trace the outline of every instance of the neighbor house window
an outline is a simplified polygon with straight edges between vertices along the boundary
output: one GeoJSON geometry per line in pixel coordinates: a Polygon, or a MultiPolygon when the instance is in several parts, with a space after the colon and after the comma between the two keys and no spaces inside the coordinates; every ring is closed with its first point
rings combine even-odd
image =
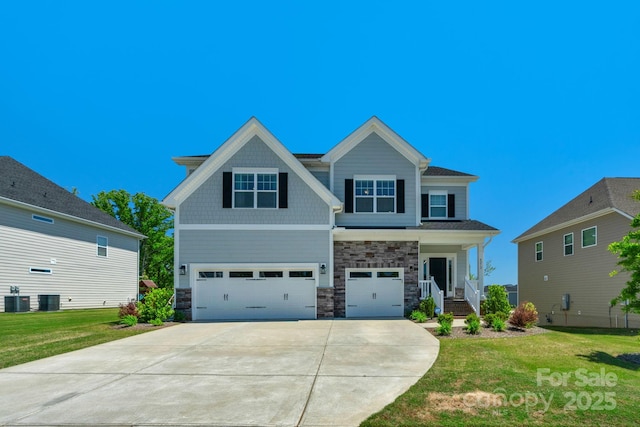
{"type": "Polygon", "coordinates": [[[235,208],[277,208],[278,174],[276,170],[255,171],[234,171],[233,180],[234,184],[233,188],[234,204],[235,208]]]}
{"type": "Polygon", "coordinates": [[[543,259],[543,242],[538,242],[536,243],[535,244],[535,258],[536,262],[544,260],[543,259]]]}
{"type": "Polygon", "coordinates": [[[103,257],[107,257],[108,249],[108,238],[103,236],[97,236],[96,242],[97,244],[97,256],[103,257]]]}
{"type": "Polygon", "coordinates": [[[396,182],[395,177],[375,178],[362,177],[354,179],[355,189],[355,212],[362,213],[394,213],[396,204],[396,182]]]}
{"type": "Polygon", "coordinates": [[[29,272],[33,274],[52,274],[52,269],[48,268],[42,268],[34,267],[30,267],[29,272]]]}
{"type": "Polygon", "coordinates": [[[448,193],[444,192],[433,191],[429,193],[429,214],[430,218],[447,218],[447,194],[448,193]]]}
{"type": "Polygon", "coordinates": [[[564,255],[567,256],[573,255],[574,251],[573,246],[573,233],[569,233],[564,235],[564,255]]]}
{"type": "Polygon", "coordinates": [[[34,214],[32,214],[32,219],[37,221],[44,222],[49,224],[53,224],[54,222],[54,220],[50,218],[34,214]]]}
{"type": "Polygon", "coordinates": [[[582,246],[583,248],[587,247],[594,246],[597,244],[597,227],[593,227],[582,230],[582,246]]]}

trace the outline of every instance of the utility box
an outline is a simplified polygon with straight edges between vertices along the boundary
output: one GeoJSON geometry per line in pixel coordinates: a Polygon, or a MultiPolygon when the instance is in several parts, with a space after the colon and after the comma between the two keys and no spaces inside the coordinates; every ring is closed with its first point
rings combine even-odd
{"type": "Polygon", "coordinates": [[[60,295],[38,295],[39,308],[37,309],[40,311],[56,311],[60,310],[60,295]]]}
{"type": "Polygon", "coordinates": [[[5,312],[13,312],[11,313],[20,312],[26,312],[30,311],[30,296],[19,296],[5,296],[4,299],[5,312]]]}
{"type": "Polygon", "coordinates": [[[562,294],[561,309],[564,310],[569,310],[570,308],[570,294],[564,294],[563,296],[562,294]]]}

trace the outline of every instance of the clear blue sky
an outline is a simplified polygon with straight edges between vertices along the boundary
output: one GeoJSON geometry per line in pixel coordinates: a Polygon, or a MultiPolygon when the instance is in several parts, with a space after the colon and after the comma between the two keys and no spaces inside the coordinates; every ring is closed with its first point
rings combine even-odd
{"type": "Polygon", "coordinates": [[[67,189],[76,187],[85,200],[102,190],[125,189],[162,199],[184,176],[184,171],[170,160],[172,156],[210,153],[250,117],[255,116],[293,152],[325,152],[372,115],[376,115],[438,165],[478,175],[479,181],[471,185],[471,216],[503,230],[486,249],[496,269],[488,281],[502,284],[517,282],[516,246],[509,241],[603,177],[640,176],[640,2],[518,2],[510,1],[323,2],[65,1],[5,1],[0,4],[0,154],[9,155],[67,189]]]}

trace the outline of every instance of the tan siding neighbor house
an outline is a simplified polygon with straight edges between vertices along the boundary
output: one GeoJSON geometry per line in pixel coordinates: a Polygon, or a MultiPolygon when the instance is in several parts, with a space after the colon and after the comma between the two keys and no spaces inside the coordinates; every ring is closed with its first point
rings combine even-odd
{"type": "Polygon", "coordinates": [[[609,244],[620,239],[629,232],[631,219],[640,212],[640,203],[635,202],[631,196],[635,190],[640,189],[640,178],[604,178],[512,241],[518,245],[518,259],[519,301],[533,301],[540,315],[540,323],[573,326],[622,327],[640,327],[640,316],[633,314],[626,316],[621,306],[610,306],[611,300],[619,294],[629,277],[626,272],[611,277],[610,272],[617,269],[617,257],[607,250],[609,244]]]}

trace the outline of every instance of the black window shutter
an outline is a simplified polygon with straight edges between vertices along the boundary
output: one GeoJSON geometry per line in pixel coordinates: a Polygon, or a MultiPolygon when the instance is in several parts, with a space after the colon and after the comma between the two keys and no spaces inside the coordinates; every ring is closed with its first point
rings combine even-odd
{"type": "Polygon", "coordinates": [[[222,202],[223,208],[232,208],[232,172],[223,172],[222,196],[222,202]]]}
{"type": "Polygon", "coordinates": [[[427,194],[421,194],[421,217],[424,218],[428,218],[429,216],[429,195],[427,194]]]}
{"type": "Polygon", "coordinates": [[[448,194],[448,217],[450,218],[454,218],[455,216],[455,195],[453,194],[448,194]]]}
{"type": "Polygon", "coordinates": [[[279,173],[278,182],[279,186],[278,193],[278,208],[288,208],[288,174],[285,172],[279,173]]]}
{"type": "Polygon", "coordinates": [[[345,179],[345,213],[353,213],[354,209],[353,205],[354,193],[354,179],[345,179]]]}
{"type": "Polygon", "coordinates": [[[396,213],[405,213],[405,180],[400,179],[396,181],[397,190],[396,199],[396,213]]]}

